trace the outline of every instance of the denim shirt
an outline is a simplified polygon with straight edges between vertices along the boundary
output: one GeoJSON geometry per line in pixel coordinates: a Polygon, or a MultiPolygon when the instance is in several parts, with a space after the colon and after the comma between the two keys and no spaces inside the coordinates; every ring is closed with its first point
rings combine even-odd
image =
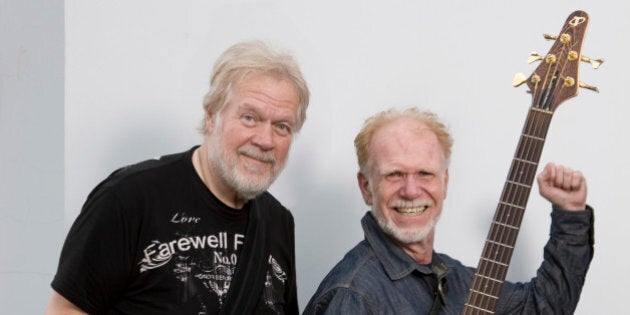
{"type": "MultiPolygon", "coordinates": [[[[441,294],[444,302],[438,314],[461,314],[476,268],[468,267],[447,255],[434,252],[432,258],[432,266],[418,264],[390,239],[380,228],[368,211],[361,221],[365,236],[364,240],[354,247],[327,275],[305,309],[303,314],[429,314],[436,298],[441,294]],[[442,290],[437,290],[439,281],[436,272],[442,277],[442,290]]],[[[544,249],[544,260],[537,272],[537,276],[527,283],[505,282],[496,310],[496,314],[572,314],[576,307],[590,262],[593,256],[593,210],[588,206],[586,211],[572,212],[559,209],[553,209],[550,238],[544,249]]]]}

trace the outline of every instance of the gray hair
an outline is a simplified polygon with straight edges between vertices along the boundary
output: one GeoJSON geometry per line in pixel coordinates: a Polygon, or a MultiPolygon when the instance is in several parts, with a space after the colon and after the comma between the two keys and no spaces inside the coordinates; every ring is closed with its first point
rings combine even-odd
{"type": "MultiPolygon", "coordinates": [[[[300,130],[306,118],[306,111],[309,103],[310,93],[299,67],[293,56],[288,53],[273,48],[261,41],[249,41],[235,44],[227,49],[215,62],[210,82],[210,89],[203,99],[203,106],[205,115],[214,115],[221,112],[229,101],[233,87],[242,81],[248,74],[261,74],[274,76],[291,81],[297,90],[299,98],[298,110],[296,120],[296,132],[300,130]]],[[[205,135],[206,121],[204,118],[199,131],[205,135]]]]}

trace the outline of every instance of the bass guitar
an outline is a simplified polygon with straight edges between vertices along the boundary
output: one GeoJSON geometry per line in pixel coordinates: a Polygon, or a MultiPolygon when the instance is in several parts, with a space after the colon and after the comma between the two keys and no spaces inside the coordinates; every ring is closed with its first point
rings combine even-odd
{"type": "Polygon", "coordinates": [[[464,306],[463,314],[494,314],[506,277],[528,199],[552,117],[558,106],[567,99],[576,96],[579,87],[585,88],[598,92],[596,87],[584,84],[578,81],[578,68],[581,61],[588,62],[596,69],[604,60],[593,60],[581,54],[582,43],[589,20],[587,13],[583,11],[574,11],[567,19],[558,36],[544,35],[546,39],[555,41],[548,53],[543,56],[532,52],[529,63],[540,61],[539,65],[529,77],[518,74],[513,83],[514,87],[526,83],[532,96],[532,101],[508,175],[477,268],[467,300],[464,306]]]}

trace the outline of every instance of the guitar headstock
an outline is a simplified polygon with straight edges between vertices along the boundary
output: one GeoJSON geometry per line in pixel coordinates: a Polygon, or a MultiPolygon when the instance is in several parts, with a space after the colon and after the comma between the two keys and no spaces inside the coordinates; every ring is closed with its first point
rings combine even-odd
{"type": "Polygon", "coordinates": [[[526,82],[533,97],[532,106],[543,110],[554,111],[564,101],[577,95],[579,86],[598,92],[596,87],[584,84],[578,81],[578,71],[580,61],[588,62],[596,69],[604,61],[600,59],[594,60],[581,55],[582,45],[589,19],[588,14],[583,11],[574,11],[567,19],[558,36],[543,34],[546,39],[555,41],[548,53],[544,57],[535,53],[530,54],[529,62],[541,61],[539,65],[531,75],[527,78],[517,76],[513,84],[517,86],[526,82]]]}

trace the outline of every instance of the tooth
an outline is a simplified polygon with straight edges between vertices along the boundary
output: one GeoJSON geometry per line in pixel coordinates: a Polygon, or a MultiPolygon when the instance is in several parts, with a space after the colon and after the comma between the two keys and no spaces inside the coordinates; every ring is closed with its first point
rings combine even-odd
{"type": "Polygon", "coordinates": [[[398,210],[400,213],[407,214],[418,214],[422,213],[426,210],[426,206],[417,206],[419,207],[402,208],[398,208],[398,210]]]}

